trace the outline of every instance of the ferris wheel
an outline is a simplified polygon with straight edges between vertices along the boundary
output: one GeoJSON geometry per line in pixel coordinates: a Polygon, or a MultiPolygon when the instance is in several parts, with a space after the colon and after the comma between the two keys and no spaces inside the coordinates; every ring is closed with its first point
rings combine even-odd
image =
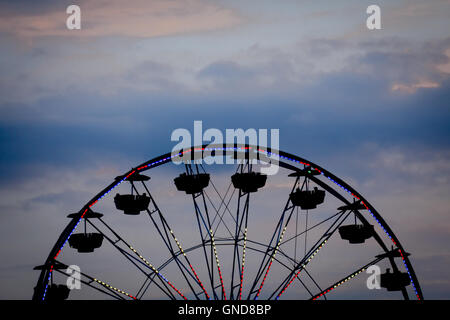
{"type": "Polygon", "coordinates": [[[40,273],[33,295],[33,300],[96,299],[203,299],[210,300],[313,299],[353,298],[351,292],[366,289],[367,270],[374,266],[384,270],[376,280],[379,290],[372,290],[367,296],[423,300],[421,288],[407,253],[390,227],[374,207],[359,193],[345,182],[325,169],[301,157],[278,150],[250,145],[224,145],[195,146],[162,155],[139,165],[115,179],[76,212],[68,215],[70,220],[56,241],[44,263],[36,268],[40,273]],[[71,273],[66,271],[75,265],[79,268],[80,290],[71,290],[67,284],[71,273]],[[279,169],[275,175],[265,174],[263,168],[276,164],[279,169]],[[182,164],[175,164],[175,160],[183,158],[182,164]]]}

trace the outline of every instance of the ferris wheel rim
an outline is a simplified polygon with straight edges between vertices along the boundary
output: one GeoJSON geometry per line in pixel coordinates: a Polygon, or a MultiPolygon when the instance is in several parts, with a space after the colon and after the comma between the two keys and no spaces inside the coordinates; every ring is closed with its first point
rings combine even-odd
{"type": "Polygon", "coordinates": [[[285,160],[309,167],[313,170],[315,170],[349,194],[361,202],[375,221],[376,221],[387,236],[397,248],[400,253],[402,261],[405,267],[418,300],[423,300],[423,296],[421,288],[415,272],[406,252],[395,234],[383,218],[373,206],[359,192],[344,181],[329,171],[313,162],[299,156],[280,150],[255,145],[241,144],[206,144],[201,146],[194,146],[169,152],[142,163],[118,177],[83,206],[81,210],[76,214],[62,232],[49,254],[45,262],[44,267],[41,272],[33,295],[33,300],[44,300],[50,277],[54,267],[54,262],[63,249],[71,235],[85,215],[94,205],[119,185],[133,175],[137,173],[146,171],[170,162],[174,158],[178,156],[191,153],[196,154],[201,153],[200,159],[203,159],[205,151],[229,151],[233,152],[238,151],[252,151],[263,155],[285,160]]]}

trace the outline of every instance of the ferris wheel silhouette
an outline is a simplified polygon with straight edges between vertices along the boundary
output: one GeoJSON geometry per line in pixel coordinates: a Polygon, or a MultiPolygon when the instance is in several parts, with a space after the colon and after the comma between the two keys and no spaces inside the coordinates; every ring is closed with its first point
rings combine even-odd
{"type": "MultiPolygon", "coordinates": [[[[250,145],[223,145],[197,146],[162,155],[139,165],[119,176],[75,213],[69,215],[70,221],[56,241],[44,263],[36,268],[40,273],[33,295],[33,300],[64,300],[73,294],[62,280],[70,276],[64,272],[71,265],[64,260],[80,261],[82,290],[97,299],[180,299],[235,300],[282,299],[290,291],[289,299],[326,299],[343,287],[351,286],[357,277],[372,265],[385,264],[387,270],[380,275],[380,287],[397,297],[423,299],[421,288],[407,253],[390,227],[374,207],[358,192],[331,172],[301,157],[281,151],[250,145]],[[117,256],[141,277],[141,281],[128,287],[120,287],[113,281],[118,279],[126,286],[129,273],[124,277],[124,268],[113,271],[114,263],[108,264],[106,275],[117,273],[112,280],[90,272],[86,255],[94,257],[105,248],[110,247],[110,254],[117,256]],[[128,229],[133,230],[133,218],[147,216],[150,241],[143,237],[136,239],[123,236],[120,225],[113,225],[110,218],[118,213],[96,211],[102,202],[127,219],[128,229]],[[274,158],[280,169],[276,175],[267,175],[257,170],[261,166],[274,163],[274,158]],[[235,165],[203,164],[210,157],[234,159],[235,165]],[[334,270],[341,265],[357,266],[338,274],[334,270]],[[173,159],[182,157],[189,160],[180,165],[173,164],[173,159]],[[138,240],[148,244],[149,248],[136,246],[138,240]],[[176,214],[167,210],[172,206],[176,207],[176,214]],[[185,245],[185,238],[189,238],[189,245],[185,245]]],[[[138,220],[136,227],[141,227],[145,220],[138,220]]],[[[95,271],[102,272],[103,268],[95,267],[95,271]]]]}

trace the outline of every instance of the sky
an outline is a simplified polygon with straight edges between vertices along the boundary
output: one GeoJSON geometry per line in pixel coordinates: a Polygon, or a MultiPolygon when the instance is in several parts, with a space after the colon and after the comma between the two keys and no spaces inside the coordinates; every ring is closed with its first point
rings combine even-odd
{"type": "Polygon", "coordinates": [[[280,149],[309,159],[341,177],[362,194],[377,208],[409,252],[426,299],[450,299],[449,243],[450,239],[450,125],[450,0],[371,1],[351,0],[330,1],[272,0],[136,0],[125,3],[119,0],[77,1],[5,1],[0,2],[0,176],[0,299],[29,299],[38,274],[31,268],[42,263],[67,222],[66,214],[76,211],[115,177],[142,162],[171,150],[175,143],[169,139],[176,128],[193,129],[194,120],[201,120],[204,128],[280,129],[280,149]],[[368,30],[366,8],[375,3],[381,7],[381,30],[368,30]],[[81,30],[68,30],[66,9],[72,3],[81,7],[81,30]]]}

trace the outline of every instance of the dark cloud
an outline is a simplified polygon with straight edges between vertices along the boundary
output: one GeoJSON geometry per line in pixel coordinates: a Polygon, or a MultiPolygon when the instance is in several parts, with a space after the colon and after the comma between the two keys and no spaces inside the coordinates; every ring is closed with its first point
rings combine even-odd
{"type": "Polygon", "coordinates": [[[122,85],[126,87],[131,87],[132,90],[144,90],[148,92],[154,91],[161,92],[168,92],[173,91],[178,92],[184,89],[182,85],[177,80],[173,69],[170,65],[155,62],[150,60],[146,60],[126,72],[123,76],[123,83],[118,85],[122,85]]]}
{"type": "Polygon", "coordinates": [[[201,77],[219,79],[224,79],[230,81],[243,80],[251,78],[255,75],[255,71],[250,68],[240,65],[232,61],[218,61],[220,62],[215,62],[207,66],[198,72],[198,76],[201,77]]]}

